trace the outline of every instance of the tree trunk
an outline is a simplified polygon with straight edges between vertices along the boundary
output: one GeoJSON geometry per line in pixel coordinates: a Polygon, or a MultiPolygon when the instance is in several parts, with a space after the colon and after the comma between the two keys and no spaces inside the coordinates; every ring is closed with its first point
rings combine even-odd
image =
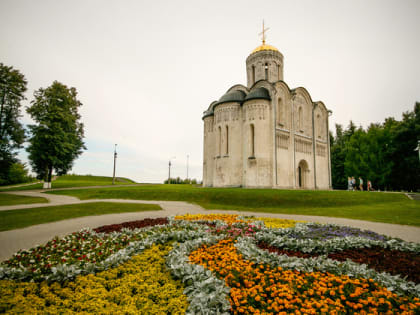
{"type": "Polygon", "coordinates": [[[48,174],[49,170],[48,166],[46,166],[46,170],[44,178],[44,182],[48,182],[48,174]]]}
{"type": "Polygon", "coordinates": [[[51,187],[52,170],[53,169],[52,166],[47,166],[46,168],[46,172],[44,182],[43,188],[46,189],[50,189],[51,187]]]}
{"type": "Polygon", "coordinates": [[[52,175],[52,168],[53,170],[52,165],[50,165],[48,171],[48,182],[51,183],[52,175]]]}

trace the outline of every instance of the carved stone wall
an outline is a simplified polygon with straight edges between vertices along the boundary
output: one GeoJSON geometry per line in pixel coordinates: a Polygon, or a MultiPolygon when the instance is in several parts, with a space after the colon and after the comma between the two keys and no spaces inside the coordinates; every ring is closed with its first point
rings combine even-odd
{"type": "Polygon", "coordinates": [[[274,133],[272,121],[272,107],[269,100],[249,100],[244,103],[242,107],[242,113],[243,117],[242,122],[243,138],[243,171],[244,177],[243,182],[243,186],[250,187],[271,187],[273,184],[272,178],[273,172],[273,149],[274,133]],[[253,138],[251,133],[254,133],[253,138]]]}
{"type": "Polygon", "coordinates": [[[295,141],[296,141],[296,152],[298,152],[311,155],[312,153],[312,141],[297,137],[295,141]]]}
{"type": "Polygon", "coordinates": [[[267,119],[268,115],[268,109],[269,109],[268,105],[262,104],[252,104],[246,106],[246,109],[243,109],[243,113],[244,113],[243,117],[243,121],[263,120],[267,119]]]}
{"type": "Polygon", "coordinates": [[[239,119],[239,114],[240,106],[239,104],[235,105],[227,105],[224,104],[217,106],[215,110],[214,115],[216,123],[226,122],[230,121],[234,121],[239,119]]]}
{"type": "Polygon", "coordinates": [[[278,132],[277,135],[277,147],[281,149],[289,150],[290,146],[290,138],[289,134],[284,133],[280,132],[278,132]]]}

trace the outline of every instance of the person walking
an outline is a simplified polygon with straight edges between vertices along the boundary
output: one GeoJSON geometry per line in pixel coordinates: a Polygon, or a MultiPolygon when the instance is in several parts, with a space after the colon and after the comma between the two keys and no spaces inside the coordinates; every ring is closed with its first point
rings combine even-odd
{"type": "Polygon", "coordinates": [[[363,188],[363,180],[360,176],[359,178],[359,187],[360,191],[361,191],[365,190],[363,188]]]}
{"type": "Polygon", "coordinates": [[[352,181],[351,177],[348,177],[348,191],[352,190],[352,181]]]}
{"type": "Polygon", "coordinates": [[[355,191],[356,189],[356,181],[354,177],[353,176],[351,180],[352,186],[352,190],[355,191]]]}
{"type": "Polygon", "coordinates": [[[370,180],[368,180],[367,183],[367,191],[373,191],[372,185],[370,180]]]}

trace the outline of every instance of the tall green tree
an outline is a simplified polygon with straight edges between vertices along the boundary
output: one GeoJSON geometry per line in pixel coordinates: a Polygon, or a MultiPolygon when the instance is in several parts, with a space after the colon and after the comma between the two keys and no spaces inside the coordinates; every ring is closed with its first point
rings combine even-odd
{"type": "Polygon", "coordinates": [[[0,184],[5,184],[10,182],[10,169],[13,164],[17,162],[16,155],[16,150],[20,148],[25,138],[25,133],[22,125],[19,119],[21,116],[21,103],[25,98],[24,94],[27,89],[27,82],[23,74],[22,74],[17,70],[0,63],[0,184]]]}
{"type": "Polygon", "coordinates": [[[333,188],[338,189],[347,189],[347,178],[345,174],[344,168],[345,156],[345,141],[343,133],[343,128],[340,124],[336,124],[336,136],[334,137],[330,134],[330,140],[331,164],[332,180],[332,184],[333,188]]]}
{"type": "Polygon", "coordinates": [[[363,172],[361,176],[375,184],[377,188],[384,190],[392,190],[392,186],[390,180],[390,175],[394,165],[390,157],[390,155],[393,149],[392,135],[395,125],[391,125],[391,121],[397,123],[393,118],[389,118],[390,123],[387,128],[384,124],[371,124],[368,128],[366,134],[363,158],[364,164],[363,172]]]}
{"type": "Polygon", "coordinates": [[[54,81],[52,85],[45,89],[41,88],[34,92],[34,99],[27,111],[37,124],[33,125],[29,125],[31,136],[29,140],[30,144],[27,149],[29,153],[29,158],[32,168],[37,174],[39,178],[44,178],[46,182],[51,182],[53,169],[59,175],[65,174],[72,168],[74,160],[80,155],[85,148],[83,140],[84,134],[84,127],[80,120],[81,116],[78,112],[79,108],[82,104],[77,98],[77,90],[73,87],[69,88],[60,82],[54,81]]]}
{"type": "Polygon", "coordinates": [[[366,133],[361,126],[358,129],[354,131],[352,135],[347,140],[345,145],[345,149],[346,155],[344,164],[345,172],[346,176],[353,176],[356,178],[365,174],[368,168],[366,163],[367,145],[367,140],[366,133]]]}
{"type": "Polygon", "coordinates": [[[371,124],[367,129],[357,128],[351,120],[346,131],[340,125],[336,125],[336,136],[331,139],[331,161],[333,188],[338,189],[346,189],[348,176],[362,177],[366,181],[371,180],[375,189],[390,190],[420,191],[420,163],[418,153],[415,149],[420,141],[420,103],[416,102],[414,110],[403,113],[403,121],[398,121],[391,117],[386,119],[384,123],[371,124]]]}
{"type": "Polygon", "coordinates": [[[330,143],[331,147],[331,163],[332,181],[332,185],[334,189],[347,189],[347,178],[352,173],[346,172],[345,165],[348,148],[347,143],[351,138],[356,131],[356,126],[353,121],[350,121],[349,125],[345,131],[342,126],[343,125],[337,124],[335,125],[336,129],[336,135],[330,143]]]}
{"type": "Polygon", "coordinates": [[[412,190],[416,191],[420,190],[420,164],[418,152],[414,151],[417,146],[420,139],[420,103],[416,102],[413,111],[410,111],[403,113],[403,119],[392,132],[392,139],[393,149],[390,158],[394,164],[390,177],[390,182],[394,190],[404,190],[408,191],[412,190]]]}

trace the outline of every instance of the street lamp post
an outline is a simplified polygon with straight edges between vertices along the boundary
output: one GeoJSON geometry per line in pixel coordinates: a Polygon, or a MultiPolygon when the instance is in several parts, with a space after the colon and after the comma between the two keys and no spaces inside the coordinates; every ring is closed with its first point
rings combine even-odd
{"type": "Polygon", "coordinates": [[[169,165],[168,180],[168,184],[170,184],[170,180],[171,176],[170,178],[171,164],[171,159],[175,159],[177,157],[173,157],[169,159],[169,165]]]}
{"type": "Polygon", "coordinates": [[[117,155],[116,148],[117,144],[115,144],[114,151],[114,160],[113,175],[112,185],[116,184],[115,183],[115,179],[116,163],[117,155]]]}

